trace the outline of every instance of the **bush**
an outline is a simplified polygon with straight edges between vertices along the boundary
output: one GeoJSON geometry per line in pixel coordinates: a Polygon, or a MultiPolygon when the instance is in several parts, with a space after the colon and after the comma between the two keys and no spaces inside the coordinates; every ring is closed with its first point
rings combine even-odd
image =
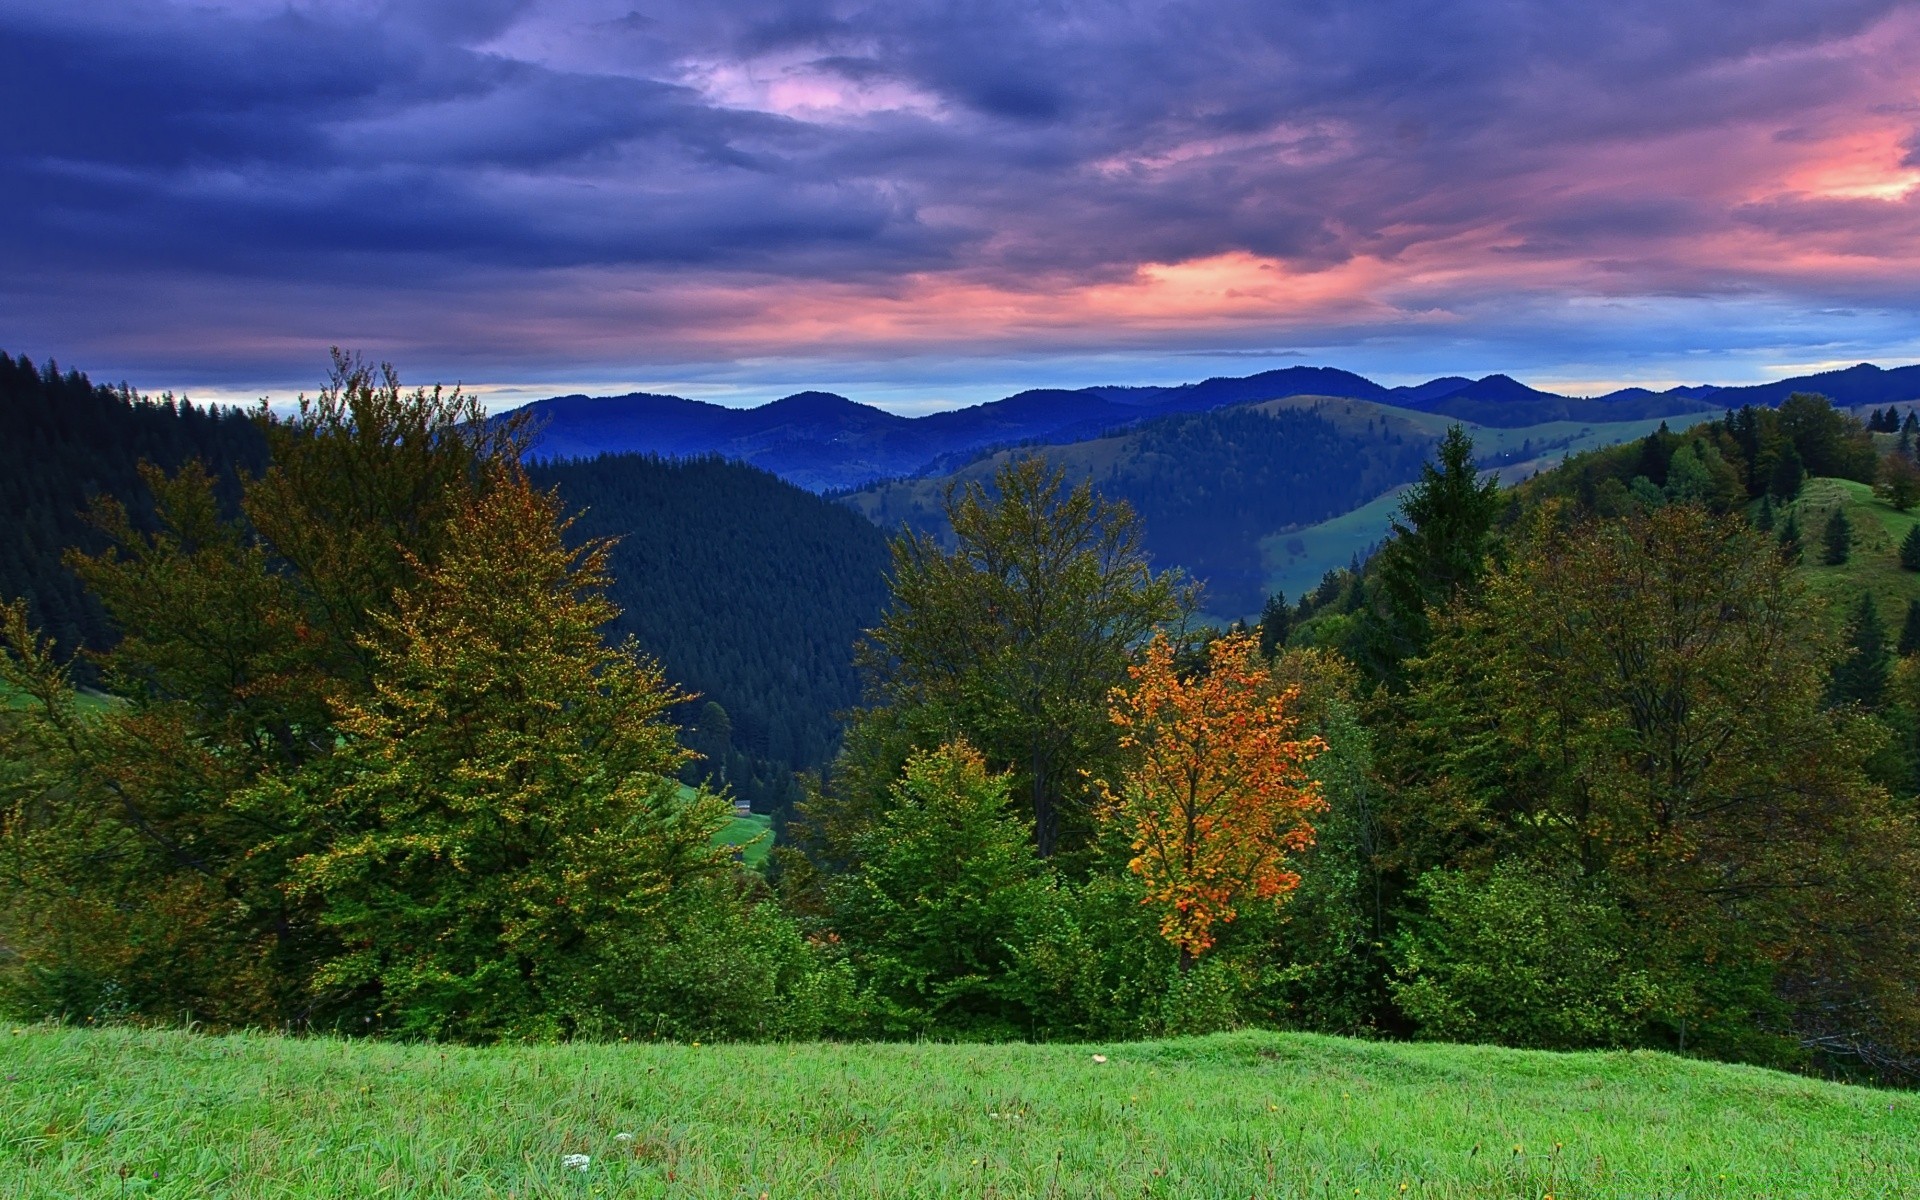
{"type": "Polygon", "coordinates": [[[1551,1050],[1635,1044],[1655,1010],[1659,991],[1649,973],[1637,967],[1622,948],[1629,944],[1624,916],[1608,897],[1574,880],[1557,878],[1518,864],[1502,864],[1484,878],[1452,870],[1429,872],[1412,893],[1426,912],[1408,917],[1393,945],[1392,998],[1422,1037],[1437,1040],[1487,1042],[1551,1050]]]}

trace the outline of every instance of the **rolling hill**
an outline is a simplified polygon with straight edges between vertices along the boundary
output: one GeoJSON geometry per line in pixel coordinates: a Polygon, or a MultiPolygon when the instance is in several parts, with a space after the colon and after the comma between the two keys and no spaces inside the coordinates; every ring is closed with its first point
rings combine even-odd
{"type": "Polygon", "coordinates": [[[1601,424],[1712,412],[1745,404],[1776,404],[1792,391],[1820,391],[1842,406],[1920,399],[1920,366],[1887,369],[1865,365],[1750,387],[1685,386],[1657,392],[1631,387],[1596,398],[1569,397],[1529,387],[1505,375],[1439,378],[1418,385],[1389,388],[1349,371],[1303,366],[1169,387],[1110,386],[1026,391],[989,403],[908,419],[828,393],[806,391],[756,408],[738,409],[674,396],[639,393],[616,397],[562,396],[528,405],[541,431],[538,454],[557,459],[605,452],[640,452],[674,457],[712,453],[753,463],[811,490],[828,491],[862,486],[883,479],[950,472],[983,449],[1036,441],[1058,444],[1096,438],[1153,418],[1298,396],[1317,396],[1366,401],[1495,428],[1520,428],[1556,421],[1601,424]]]}
{"type": "MultiPolygon", "coordinates": [[[[1365,555],[1384,535],[1400,487],[1416,478],[1434,443],[1458,419],[1446,414],[1336,397],[1295,397],[1153,419],[1105,437],[988,452],[951,474],[874,484],[842,496],[842,500],[883,527],[942,532],[942,499],[949,484],[987,480],[1010,457],[1042,453],[1076,479],[1089,478],[1105,496],[1127,500],[1143,518],[1147,547],[1160,566],[1177,566],[1207,583],[1206,609],[1219,618],[1248,617],[1277,589],[1296,596],[1328,571],[1365,555]]],[[[1608,422],[1551,421],[1513,428],[1467,425],[1483,464],[1511,479],[1523,478],[1573,452],[1641,437],[1662,423],[1660,418],[1608,422]]],[[[1669,425],[1683,426],[1711,415],[1703,412],[1670,418],[1669,425]]]]}

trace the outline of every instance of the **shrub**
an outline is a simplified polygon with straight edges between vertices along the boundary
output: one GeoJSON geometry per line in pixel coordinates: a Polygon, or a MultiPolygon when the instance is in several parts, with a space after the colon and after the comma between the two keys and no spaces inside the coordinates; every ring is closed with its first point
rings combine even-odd
{"type": "Polygon", "coordinates": [[[1423,876],[1413,893],[1426,911],[1408,918],[1393,946],[1394,976],[1389,986],[1395,1003],[1423,1037],[1436,1040],[1485,1041],[1528,1047],[1560,1049],[1634,1044],[1653,1013],[1659,993],[1650,975],[1630,961],[1622,947],[1629,943],[1623,915],[1608,897],[1574,880],[1557,878],[1518,864],[1503,864],[1484,877],[1447,869],[1423,876]]]}

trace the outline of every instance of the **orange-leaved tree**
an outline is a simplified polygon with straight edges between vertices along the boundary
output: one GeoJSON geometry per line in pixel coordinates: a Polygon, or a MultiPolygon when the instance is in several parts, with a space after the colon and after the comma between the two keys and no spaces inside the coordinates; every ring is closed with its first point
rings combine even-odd
{"type": "Polygon", "coordinates": [[[1113,690],[1111,717],[1132,760],[1117,788],[1103,783],[1103,818],[1128,838],[1134,853],[1128,868],[1145,883],[1144,903],[1162,907],[1161,934],[1178,948],[1183,972],[1215,942],[1215,926],[1232,921],[1248,901],[1281,903],[1301,882],[1288,858],[1312,844],[1314,833],[1307,819],[1326,805],[1304,766],[1322,746],[1318,738],[1299,738],[1291,709],[1299,688],[1277,688],[1260,657],[1255,637],[1238,632],[1216,640],[1209,646],[1205,671],[1184,679],[1176,666],[1174,648],[1164,636],[1155,636],[1141,662],[1129,668],[1133,686],[1113,690]]]}

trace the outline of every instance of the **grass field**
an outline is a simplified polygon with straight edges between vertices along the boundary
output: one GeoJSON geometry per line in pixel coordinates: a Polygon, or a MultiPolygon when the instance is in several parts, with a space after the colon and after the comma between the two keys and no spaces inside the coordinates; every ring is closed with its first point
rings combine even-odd
{"type": "Polygon", "coordinates": [[[736,817],[715,836],[716,843],[740,847],[743,864],[757,870],[764,865],[773,847],[774,839],[771,817],[763,814],[754,814],[746,817],[736,817]]]}
{"type": "Polygon", "coordinates": [[[1243,1033],[1179,1041],[1101,1046],[801,1045],[741,1046],[588,1045],[489,1049],[33,1027],[0,1039],[0,1197],[898,1197],[1674,1197],[1891,1197],[1920,1195],[1920,1098],[1647,1053],[1554,1055],[1483,1048],[1368,1043],[1305,1035],[1243,1033]]]}
{"type": "Polygon", "coordinates": [[[1900,569],[1897,549],[1909,530],[1920,523],[1920,508],[1901,514],[1875,496],[1867,485],[1840,479],[1819,478],[1808,480],[1792,507],[1799,523],[1803,547],[1801,574],[1811,591],[1828,601],[1830,617],[1837,623],[1846,621],[1862,590],[1873,593],[1882,620],[1888,625],[1890,641],[1897,637],[1910,600],[1920,599],[1920,574],[1900,569]],[[1834,507],[1844,505],[1854,537],[1848,563],[1831,566],[1823,564],[1822,533],[1834,507]]]}

